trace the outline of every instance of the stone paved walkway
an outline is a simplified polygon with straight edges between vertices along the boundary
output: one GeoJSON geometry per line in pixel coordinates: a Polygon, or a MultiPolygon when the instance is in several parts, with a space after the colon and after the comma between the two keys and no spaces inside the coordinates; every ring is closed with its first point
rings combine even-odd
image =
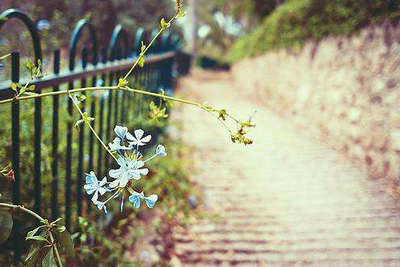
{"type": "Polygon", "coordinates": [[[378,182],[369,180],[364,173],[348,163],[341,155],[321,144],[260,106],[240,97],[240,88],[235,88],[228,73],[197,72],[193,75],[185,78],[180,85],[180,92],[198,100],[220,105],[246,118],[254,106],[258,111],[255,118],[257,126],[253,132],[255,144],[247,147],[232,144],[226,131],[210,116],[190,106],[185,106],[179,115],[183,120],[183,139],[195,148],[195,169],[192,179],[203,185],[207,210],[221,215],[222,219],[217,221],[209,220],[196,223],[188,232],[175,232],[177,254],[183,266],[304,266],[400,266],[400,211],[378,182]]]}

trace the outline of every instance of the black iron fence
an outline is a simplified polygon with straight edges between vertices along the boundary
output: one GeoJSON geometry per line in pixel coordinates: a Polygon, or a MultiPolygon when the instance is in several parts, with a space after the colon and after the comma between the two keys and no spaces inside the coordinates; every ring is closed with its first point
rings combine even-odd
{"type": "MultiPolygon", "coordinates": [[[[33,179],[33,188],[29,188],[31,192],[33,210],[40,214],[50,211],[52,218],[63,217],[68,229],[75,225],[78,216],[90,213],[89,198],[85,197],[82,191],[84,171],[93,170],[102,175],[110,163],[91,132],[81,126],[79,131],[73,130],[73,102],[66,96],[53,96],[44,111],[42,99],[36,97],[33,108],[33,119],[29,122],[24,122],[24,128],[33,127],[33,139],[22,143],[20,139],[21,129],[20,110],[22,103],[14,102],[10,104],[11,130],[11,143],[10,156],[15,177],[12,187],[11,199],[14,204],[26,203],[21,198],[21,180],[21,160],[25,160],[20,151],[22,146],[33,146],[33,169],[28,179],[33,179]],[[50,151],[51,163],[49,167],[51,174],[48,199],[44,204],[42,194],[43,152],[44,147],[50,151]],[[43,143],[42,137],[45,132],[51,136],[51,143],[43,143]],[[44,114],[47,119],[45,129],[43,125],[44,114]],[[66,144],[61,149],[60,147],[61,140],[66,144]],[[67,125],[60,131],[60,125],[67,125]]],[[[57,91],[61,88],[73,88],[99,85],[104,86],[116,84],[120,76],[124,75],[137,58],[141,42],[148,43],[156,32],[138,28],[132,38],[119,24],[115,27],[109,43],[105,45],[98,45],[95,28],[87,19],[82,19],[76,25],[70,39],[68,70],[60,71],[61,59],[60,50],[55,50],[52,56],[53,67],[50,74],[30,82],[36,86],[35,92],[57,91]],[[90,42],[78,52],[78,43],[82,38],[85,29],[89,32],[90,42]],[[79,53],[80,60],[76,61],[79,53]]],[[[174,75],[179,72],[185,75],[190,65],[190,57],[179,51],[180,41],[176,35],[164,32],[156,41],[146,58],[145,67],[136,69],[133,76],[135,84],[157,93],[162,87],[168,93],[172,92],[174,75]]],[[[111,90],[104,93],[93,93],[84,104],[83,109],[97,119],[91,123],[100,136],[106,140],[110,140],[113,126],[118,123],[124,124],[131,120],[137,111],[134,107],[140,99],[130,94],[111,90]]],[[[32,38],[35,62],[43,61],[40,38],[36,26],[26,14],[14,9],[10,9],[0,14],[0,23],[0,30],[10,19],[18,19],[26,25],[32,38]]],[[[11,82],[25,82],[20,76],[20,56],[17,51],[11,53],[11,79],[0,84],[0,99],[14,98],[15,92],[10,88],[11,82]]],[[[12,238],[11,246],[15,253],[16,261],[20,256],[22,239],[19,222],[15,221],[12,238]]]]}

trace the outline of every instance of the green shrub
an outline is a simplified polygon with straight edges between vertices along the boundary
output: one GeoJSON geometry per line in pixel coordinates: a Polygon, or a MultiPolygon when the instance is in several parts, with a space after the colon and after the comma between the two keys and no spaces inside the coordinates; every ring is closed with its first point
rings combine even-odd
{"type": "Polygon", "coordinates": [[[399,19],[400,15],[400,5],[398,1],[392,0],[387,1],[379,0],[375,1],[371,0],[361,2],[353,0],[338,0],[334,1],[324,0],[289,0],[281,5],[258,26],[253,32],[238,39],[234,44],[230,52],[230,60],[235,61],[244,57],[257,55],[269,50],[273,49],[289,47],[301,47],[306,40],[319,40],[329,35],[348,35],[357,32],[363,27],[372,23],[379,23],[386,19],[392,21],[399,19]]]}

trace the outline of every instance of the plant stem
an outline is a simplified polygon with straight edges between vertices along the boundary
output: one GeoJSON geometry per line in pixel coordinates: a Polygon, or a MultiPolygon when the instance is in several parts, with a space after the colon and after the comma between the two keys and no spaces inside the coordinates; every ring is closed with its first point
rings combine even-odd
{"type": "MultiPolygon", "coordinates": [[[[3,207],[13,209],[18,209],[24,212],[29,214],[39,220],[41,223],[48,224],[48,221],[35,212],[28,209],[21,205],[17,205],[5,203],[0,203],[0,207],[3,207]]],[[[50,240],[53,245],[53,248],[56,255],[57,261],[58,266],[61,267],[63,266],[62,263],[56,243],[54,243],[54,238],[51,231],[49,231],[50,240]]]]}
{"type": "MultiPolygon", "coordinates": [[[[126,74],[123,79],[126,80],[130,75],[138,64],[141,59],[151,46],[158,37],[165,29],[163,28],[162,27],[158,33],[157,33],[146,47],[144,51],[141,51],[141,52],[135,63],[132,66],[126,74]]],[[[168,23],[172,23],[176,18],[177,14],[170,19],[168,23]]]]}
{"type": "Polygon", "coordinates": [[[37,219],[41,222],[46,222],[46,220],[38,214],[33,211],[30,210],[21,205],[17,205],[5,203],[0,203],[0,207],[3,207],[13,209],[18,209],[24,212],[29,214],[37,219]]]}
{"type": "Polygon", "coordinates": [[[51,241],[53,245],[53,248],[55,255],[56,253],[57,265],[60,267],[64,266],[62,264],[62,263],[56,243],[53,241],[55,240],[51,231],[49,231],[50,242],[51,241]]]}
{"type": "Polygon", "coordinates": [[[69,92],[73,91],[71,90],[67,93],[69,93],[69,96],[71,99],[74,105],[80,114],[83,121],[89,128],[92,132],[96,138],[110,155],[117,161],[117,159],[113,154],[108,148],[107,146],[101,139],[93,128],[91,124],[88,120],[86,120],[84,115],[78,104],[76,103],[72,97],[71,93],[69,92]]]}

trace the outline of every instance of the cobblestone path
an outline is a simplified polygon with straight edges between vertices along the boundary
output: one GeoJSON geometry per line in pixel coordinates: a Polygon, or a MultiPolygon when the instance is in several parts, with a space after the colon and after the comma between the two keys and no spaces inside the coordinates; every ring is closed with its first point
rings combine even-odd
{"type": "Polygon", "coordinates": [[[289,122],[279,118],[262,107],[241,97],[240,88],[235,88],[228,73],[197,72],[181,81],[180,92],[203,102],[224,107],[245,118],[255,107],[258,111],[255,117],[257,126],[253,132],[255,144],[247,147],[232,144],[227,133],[214,118],[190,106],[186,106],[181,110],[183,139],[195,148],[195,170],[192,178],[203,187],[207,211],[221,215],[221,220],[205,220],[192,225],[188,232],[175,232],[176,252],[183,266],[343,266],[400,266],[400,210],[377,181],[368,180],[366,175],[346,161],[341,155],[296,129],[289,122]]]}

